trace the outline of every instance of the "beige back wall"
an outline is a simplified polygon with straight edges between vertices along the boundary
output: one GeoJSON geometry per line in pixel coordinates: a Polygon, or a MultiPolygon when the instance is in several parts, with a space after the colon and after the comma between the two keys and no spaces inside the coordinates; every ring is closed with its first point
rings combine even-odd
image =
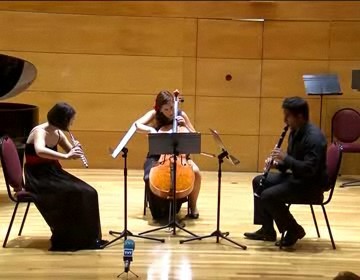
{"type": "MultiPolygon", "coordinates": [[[[360,68],[360,4],[353,2],[300,2],[276,1],[272,4],[258,2],[140,2],[73,2],[45,4],[41,2],[0,2],[0,24],[2,31],[0,46],[1,53],[23,58],[33,63],[38,68],[38,77],[28,91],[7,101],[35,104],[40,107],[40,121],[44,120],[48,110],[56,101],[66,101],[74,105],[78,113],[73,133],[83,143],[91,168],[118,168],[122,166],[121,159],[113,160],[108,153],[108,148],[116,146],[133,121],[152,107],[155,94],[162,89],[181,89],[186,100],[182,106],[202,135],[203,151],[216,153],[217,149],[208,131],[209,127],[217,129],[223,136],[224,142],[241,161],[239,166],[224,165],[224,170],[252,171],[261,170],[264,158],[275,144],[283,128],[281,102],[285,96],[298,95],[308,99],[311,107],[311,117],[314,123],[319,124],[320,114],[320,99],[316,97],[306,98],[302,80],[302,74],[334,72],[339,74],[344,95],[324,98],[322,113],[322,127],[329,138],[330,120],[336,110],[348,106],[360,109],[360,93],[350,89],[351,70],[360,68]],[[249,17],[266,19],[264,21],[242,20],[249,17]],[[225,79],[226,75],[232,75],[230,82],[225,79]]],[[[146,135],[137,134],[129,145],[129,168],[141,168],[147,149],[146,135]]],[[[358,155],[345,155],[343,173],[355,174],[360,172],[358,155]]],[[[203,170],[216,170],[216,161],[196,155],[196,160],[203,170]]],[[[80,167],[82,163],[75,161],[64,162],[65,167],[80,167]]]]}

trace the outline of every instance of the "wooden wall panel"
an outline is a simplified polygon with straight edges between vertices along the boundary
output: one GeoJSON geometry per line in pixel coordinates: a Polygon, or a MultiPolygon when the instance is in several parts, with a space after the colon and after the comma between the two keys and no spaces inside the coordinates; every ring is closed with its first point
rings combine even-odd
{"type": "MultiPolygon", "coordinates": [[[[269,156],[271,152],[277,143],[279,139],[280,135],[282,131],[282,128],[280,128],[277,136],[273,136],[263,135],[259,136],[259,148],[258,157],[259,155],[258,162],[258,169],[261,173],[262,172],[265,165],[265,161],[269,156]]],[[[281,147],[285,152],[287,148],[289,131],[288,132],[281,147]]]]}
{"type": "MultiPolygon", "coordinates": [[[[225,145],[229,150],[231,154],[240,160],[240,165],[233,166],[228,160],[224,160],[223,169],[225,171],[252,171],[256,170],[257,166],[258,138],[258,136],[226,135],[221,135],[221,139],[225,145]]],[[[199,166],[200,170],[209,170],[216,171],[218,167],[217,162],[217,158],[210,158],[206,156],[198,155],[194,156],[194,160],[199,166]]],[[[219,148],[216,144],[211,135],[207,134],[202,134],[202,151],[210,153],[217,154],[220,152],[219,148]]],[[[222,130],[217,130],[221,134],[222,130]]]]}
{"type": "MultiPolygon", "coordinates": [[[[196,93],[196,67],[197,65],[196,58],[188,58],[188,57],[183,59],[182,88],[182,93],[186,95],[195,95],[196,93]]],[[[169,89],[173,90],[174,89],[178,87],[173,85],[172,85],[169,89]]]]}
{"type": "Polygon", "coordinates": [[[248,97],[256,97],[260,96],[261,65],[261,60],[251,60],[229,59],[198,59],[197,68],[197,85],[196,87],[197,95],[204,96],[229,96],[233,97],[237,96],[248,97]],[[232,79],[228,81],[226,78],[227,75],[231,75],[232,79]]]}
{"type": "MultiPolygon", "coordinates": [[[[122,175],[122,171],[124,162],[120,154],[115,160],[110,156],[109,148],[115,148],[125,134],[124,132],[108,132],[86,131],[78,131],[74,130],[73,133],[76,138],[80,141],[83,147],[84,151],[89,163],[89,168],[112,168],[119,169],[119,175],[122,175]]],[[[129,150],[128,153],[128,168],[135,169],[141,169],[147,153],[148,147],[146,134],[135,134],[127,146],[129,150]]],[[[82,164],[81,160],[65,160],[60,163],[66,168],[81,168],[82,164]]]]}
{"type": "MultiPolygon", "coordinates": [[[[359,163],[360,159],[360,155],[359,153],[355,154],[351,153],[353,154],[343,154],[342,162],[341,165],[340,170],[340,174],[343,174],[356,175],[360,174],[360,167],[359,163]]],[[[342,178],[345,182],[345,178],[349,181],[351,181],[351,177],[352,176],[348,176],[344,175],[346,176],[342,176],[342,178]]],[[[352,178],[354,181],[355,179],[356,178],[352,178]]]]}
{"type": "MultiPolygon", "coordinates": [[[[319,123],[320,98],[316,97],[308,98],[305,94],[302,75],[332,72],[339,74],[344,96],[324,98],[322,128],[329,134],[329,120],[336,109],[346,106],[359,107],[360,94],[350,89],[351,69],[359,69],[359,41],[360,3],[345,1],[305,1],[301,2],[279,1],[268,2],[260,1],[191,1],[99,2],[95,1],[73,2],[8,2],[0,2],[0,23],[3,30],[0,46],[0,52],[26,59],[34,63],[38,69],[38,77],[29,91],[9,101],[35,104],[40,107],[40,116],[43,121],[47,110],[57,101],[67,101],[76,107],[78,114],[73,130],[86,149],[92,168],[119,168],[120,160],[112,160],[108,154],[108,146],[115,147],[132,122],[152,106],[155,94],[162,89],[180,89],[186,97],[183,107],[199,131],[203,133],[203,150],[216,153],[217,148],[208,132],[209,127],[217,129],[221,134],[225,143],[241,161],[240,166],[234,167],[224,163],[224,170],[253,171],[263,168],[263,161],[275,144],[283,127],[281,104],[284,97],[297,95],[307,98],[310,103],[312,122],[319,123]],[[262,22],[241,21],[250,18],[266,20],[262,22]],[[233,76],[229,82],[224,79],[227,74],[233,76]]],[[[129,168],[141,168],[147,149],[146,135],[136,135],[129,145],[129,168]]],[[[343,166],[342,172],[359,172],[355,164],[358,157],[350,154],[343,166]]],[[[194,156],[203,170],[216,170],[216,164],[212,159],[194,156]]],[[[65,166],[80,167],[81,162],[68,161],[65,166]]]]}
{"type": "MultiPolygon", "coordinates": [[[[77,112],[76,120],[72,129],[84,131],[127,131],[132,123],[148,111],[151,110],[154,103],[154,96],[147,95],[115,94],[68,93],[60,92],[28,92],[14,98],[7,100],[10,102],[17,102],[33,104],[40,108],[40,121],[46,121],[46,116],[48,111],[56,102],[63,101],[67,102],[73,106],[77,112]]],[[[190,119],[194,122],[194,96],[184,96],[185,100],[181,107],[188,115],[190,119]]]]}
{"type": "Polygon", "coordinates": [[[154,17],[174,17],[197,18],[230,19],[254,19],[258,18],[284,20],[351,20],[360,19],[360,3],[356,1],[77,1],[53,1],[49,2],[39,1],[0,1],[0,9],[7,10],[58,13],[83,14],[112,15],[154,17]]]}
{"type": "MultiPolygon", "coordinates": [[[[280,135],[281,132],[284,126],[284,121],[282,105],[284,98],[262,98],[260,108],[261,108],[260,113],[260,136],[267,135],[280,135]]],[[[320,116],[320,98],[304,98],[308,101],[310,110],[310,119],[315,125],[319,126],[320,116]]]]}
{"type": "Polygon", "coordinates": [[[131,56],[86,55],[76,54],[23,53],[17,52],[5,52],[7,54],[25,59],[35,64],[38,70],[38,76],[35,83],[31,86],[31,90],[70,92],[123,93],[154,94],[165,88],[178,88],[182,91],[183,73],[188,70],[183,68],[184,66],[192,64],[183,63],[186,58],[178,57],[131,56]]]}
{"type": "Polygon", "coordinates": [[[156,56],[195,56],[196,46],[196,21],[192,19],[143,18],[139,17],[110,17],[93,15],[89,16],[56,14],[0,12],[0,26],[5,26],[11,21],[11,28],[2,28],[2,39],[0,43],[0,49],[21,51],[93,54],[151,55],[156,56]]]}
{"type": "MultiPolygon", "coordinates": [[[[329,63],[329,70],[331,73],[335,73],[338,75],[340,84],[343,94],[340,99],[344,99],[348,98],[352,99],[356,98],[360,98],[360,94],[358,91],[351,89],[352,71],[354,69],[360,69],[360,60],[355,61],[339,61],[331,60],[329,63]]],[[[333,98],[337,98],[338,100],[338,97],[330,97],[333,98]]],[[[359,47],[359,51],[360,53],[360,49],[359,47]]]]}
{"type": "MultiPolygon", "coordinates": [[[[89,168],[117,168],[120,170],[123,166],[123,162],[120,156],[116,159],[112,158],[109,153],[109,147],[115,148],[124,135],[124,133],[109,132],[79,131],[72,131],[76,137],[82,144],[89,163],[89,168]]],[[[223,165],[223,171],[253,171],[257,169],[258,149],[258,136],[238,136],[222,135],[221,137],[224,143],[231,153],[241,161],[240,165],[233,166],[227,160],[223,165]]],[[[137,169],[141,169],[145,159],[148,149],[147,134],[135,134],[127,146],[129,150],[128,157],[128,168],[137,169]]],[[[217,170],[217,159],[199,155],[193,155],[192,157],[201,170],[217,170]]],[[[217,154],[220,150],[210,135],[202,134],[202,151],[217,154]]],[[[62,165],[67,168],[81,168],[82,164],[80,160],[72,160],[70,161],[62,161],[62,165]]]]}
{"type": "Polygon", "coordinates": [[[328,61],[297,60],[263,60],[262,81],[262,88],[261,97],[275,97],[294,96],[296,95],[305,97],[305,90],[302,75],[307,74],[311,74],[328,73],[328,61]]]}
{"type": "Polygon", "coordinates": [[[331,34],[330,57],[332,59],[339,59],[360,60],[360,22],[331,22],[331,34]]]}
{"type": "Polygon", "coordinates": [[[360,108],[359,104],[360,100],[360,92],[352,89],[351,90],[352,69],[360,69],[360,61],[351,61],[329,60],[329,73],[336,73],[338,76],[343,95],[339,96],[332,96],[324,97],[324,109],[323,114],[324,121],[323,126],[325,130],[327,135],[330,135],[331,125],[331,119],[334,113],[341,108],[346,107],[360,108]]]}
{"type": "Polygon", "coordinates": [[[230,20],[199,20],[198,27],[198,51],[197,53],[198,57],[223,58],[253,58],[260,59],[262,55],[262,42],[263,22],[230,20]]]}
{"type": "Polygon", "coordinates": [[[222,134],[245,135],[258,135],[259,131],[259,98],[230,98],[208,97],[196,97],[196,126],[198,131],[205,132],[209,132],[209,128],[215,129],[222,134]]]}
{"type": "Polygon", "coordinates": [[[282,21],[280,22],[266,21],[264,25],[264,43],[263,50],[265,59],[328,59],[329,33],[329,22],[286,22],[282,21]]]}

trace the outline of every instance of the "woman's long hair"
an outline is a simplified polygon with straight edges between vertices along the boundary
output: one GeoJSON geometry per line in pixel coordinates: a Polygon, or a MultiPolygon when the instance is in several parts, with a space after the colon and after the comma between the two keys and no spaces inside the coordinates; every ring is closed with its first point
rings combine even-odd
{"type": "Polygon", "coordinates": [[[155,118],[156,116],[157,127],[160,127],[171,124],[173,120],[168,118],[161,112],[160,111],[162,106],[167,104],[171,104],[174,102],[174,98],[173,94],[168,91],[164,91],[166,90],[159,92],[156,98],[154,108],[156,112],[155,118]]]}
{"type": "Polygon", "coordinates": [[[74,108],[70,105],[64,102],[61,102],[57,103],[51,108],[47,114],[47,117],[48,123],[64,131],[68,131],[71,119],[75,116],[76,112],[74,108]]]}

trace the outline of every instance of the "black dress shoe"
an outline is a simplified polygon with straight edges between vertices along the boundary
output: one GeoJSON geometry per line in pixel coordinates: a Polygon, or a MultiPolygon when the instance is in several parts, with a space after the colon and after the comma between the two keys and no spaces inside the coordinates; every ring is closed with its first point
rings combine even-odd
{"type": "Polygon", "coordinates": [[[94,249],[103,249],[105,245],[110,241],[107,240],[97,239],[95,243],[94,249]]]}
{"type": "Polygon", "coordinates": [[[276,241],[276,233],[275,231],[265,232],[263,228],[262,228],[257,231],[253,232],[248,232],[244,233],[244,236],[248,239],[255,240],[272,241],[276,241]]]}
{"type": "Polygon", "coordinates": [[[298,225],[293,229],[289,229],[286,233],[283,240],[278,241],[274,244],[277,246],[280,246],[280,242],[281,242],[281,246],[285,247],[289,247],[294,245],[297,241],[298,240],[303,238],[306,234],[304,228],[299,225],[298,225]]]}

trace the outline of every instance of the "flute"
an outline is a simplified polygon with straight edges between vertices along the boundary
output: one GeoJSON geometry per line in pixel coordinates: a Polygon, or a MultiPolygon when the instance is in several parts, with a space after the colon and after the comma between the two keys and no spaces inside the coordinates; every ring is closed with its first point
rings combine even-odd
{"type": "MultiPolygon", "coordinates": [[[[274,157],[273,159],[270,155],[267,160],[264,167],[262,177],[259,184],[259,187],[254,194],[255,196],[259,197],[261,193],[263,190],[264,183],[274,162],[274,157]]],[[[277,143],[273,149],[280,148],[282,144],[286,134],[289,128],[289,125],[286,125],[283,130],[277,143]]]]}
{"type": "MultiPolygon", "coordinates": [[[[88,163],[87,159],[84,154],[82,155],[80,156],[82,157],[80,157],[82,161],[84,166],[87,168],[88,168],[88,163]]],[[[73,135],[70,131],[68,131],[71,138],[72,143],[75,147],[77,141],[73,135]]]]}

